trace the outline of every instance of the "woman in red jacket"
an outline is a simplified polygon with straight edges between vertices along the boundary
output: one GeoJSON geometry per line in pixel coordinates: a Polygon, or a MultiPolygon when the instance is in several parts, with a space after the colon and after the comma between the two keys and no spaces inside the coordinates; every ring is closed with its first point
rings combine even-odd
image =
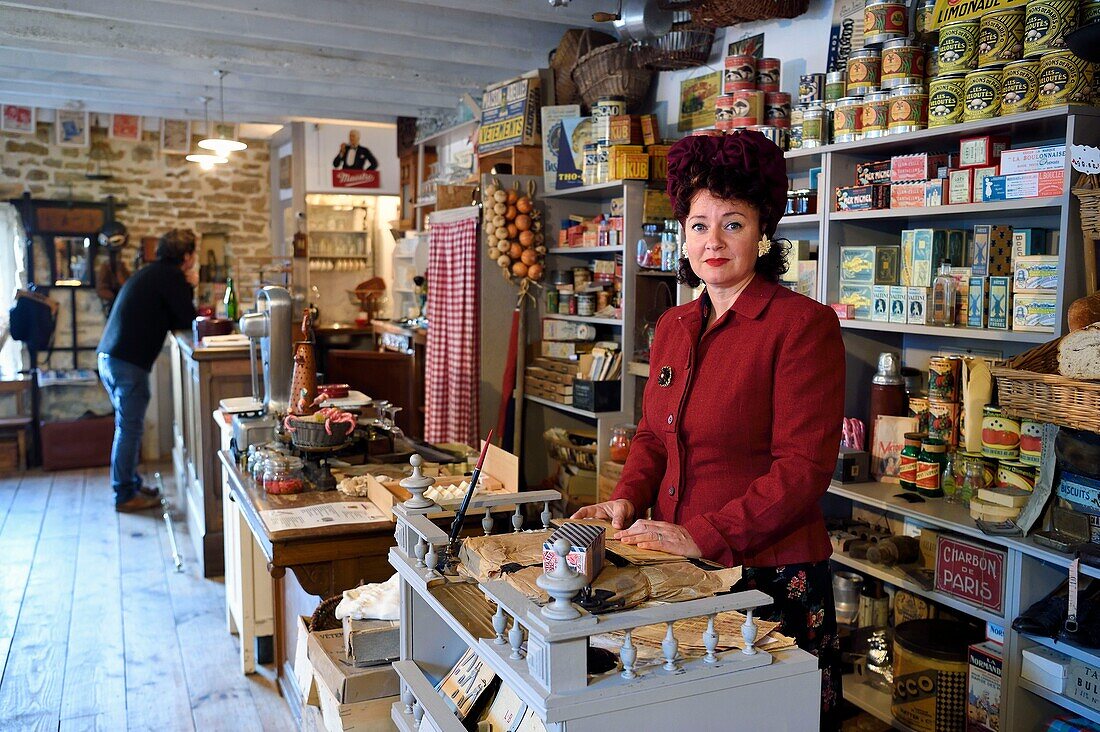
{"type": "Polygon", "coordinates": [[[641,419],[622,477],[609,501],[579,510],[574,516],[608,519],[618,531],[615,538],[643,547],[745,567],[737,590],[758,588],[776,599],[768,612],[802,648],[819,656],[823,675],[822,728],[835,727],[840,688],[839,650],[829,568],[830,544],[818,502],[828,487],[837,458],[843,416],[845,355],[838,321],[833,310],[777,284],[785,268],[784,246],[772,239],[785,208],[787,181],[783,152],[759,132],[745,131],[719,137],[692,136],[677,143],[669,152],[668,192],[685,233],[685,255],[680,261],[680,281],[707,287],[699,300],[668,310],[657,323],[641,419]]]}

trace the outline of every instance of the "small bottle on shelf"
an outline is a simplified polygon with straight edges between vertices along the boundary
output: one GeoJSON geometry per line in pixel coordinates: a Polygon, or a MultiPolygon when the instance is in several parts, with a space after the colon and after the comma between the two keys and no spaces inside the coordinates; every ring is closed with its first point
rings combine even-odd
{"type": "Polygon", "coordinates": [[[933,325],[948,326],[955,326],[956,281],[950,273],[952,263],[946,259],[940,266],[939,273],[933,283],[931,321],[933,325]]]}

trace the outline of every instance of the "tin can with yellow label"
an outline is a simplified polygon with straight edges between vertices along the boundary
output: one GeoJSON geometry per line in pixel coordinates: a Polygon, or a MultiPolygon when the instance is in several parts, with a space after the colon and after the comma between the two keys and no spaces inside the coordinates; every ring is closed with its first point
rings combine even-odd
{"type": "Polygon", "coordinates": [[[889,134],[896,134],[924,129],[927,125],[928,95],[922,84],[895,88],[891,92],[888,126],[889,134]]]}
{"type": "Polygon", "coordinates": [[[1002,79],[1002,92],[1001,115],[1005,116],[1033,110],[1037,102],[1039,61],[1035,59],[1025,59],[1007,64],[1004,68],[1002,79]]]}
{"type": "Polygon", "coordinates": [[[881,75],[881,55],[877,49],[864,48],[852,53],[847,60],[846,92],[849,96],[862,95],[871,91],[880,85],[881,75]]]}
{"type": "Polygon", "coordinates": [[[888,134],[888,125],[890,96],[888,92],[881,91],[867,94],[863,99],[863,138],[870,138],[881,137],[888,134]]]}
{"type": "Polygon", "coordinates": [[[912,42],[908,39],[897,39],[885,42],[881,58],[881,88],[889,89],[901,86],[919,84],[923,83],[925,72],[925,53],[923,47],[912,42]]]}
{"type": "Polygon", "coordinates": [[[1081,2],[1079,12],[1079,24],[1081,28],[1096,22],[1100,22],[1100,0],[1088,0],[1081,2]]]}
{"type": "Polygon", "coordinates": [[[1027,4],[1024,24],[1023,53],[1025,57],[1040,56],[1048,52],[1065,48],[1064,35],[1076,29],[1077,0],[1030,0],[1027,4]]]}
{"type": "Polygon", "coordinates": [[[900,2],[876,0],[868,0],[865,4],[864,31],[863,40],[865,46],[877,45],[895,38],[905,38],[908,34],[908,13],[904,2],[900,2]]]}
{"type": "Polygon", "coordinates": [[[863,96],[850,96],[839,100],[833,113],[833,141],[839,143],[855,141],[862,138],[863,113],[863,96]]]}
{"type": "Polygon", "coordinates": [[[1002,94],[1001,88],[1003,69],[1002,65],[990,68],[976,70],[966,74],[964,81],[964,108],[963,117],[964,121],[969,121],[995,118],[999,113],[1002,94]]]}
{"type": "Polygon", "coordinates": [[[980,20],[978,42],[978,66],[983,67],[1017,60],[1022,57],[1023,51],[1024,21],[1025,7],[1017,7],[983,14],[980,20]]]}
{"type": "Polygon", "coordinates": [[[975,68],[977,61],[979,26],[979,20],[966,20],[947,24],[941,27],[938,48],[938,74],[944,74],[969,71],[975,68]]]}
{"type": "Polygon", "coordinates": [[[1072,51],[1064,50],[1045,54],[1039,59],[1037,107],[1043,109],[1078,102],[1091,103],[1094,70],[1093,65],[1076,56],[1072,51]]]}
{"type": "Polygon", "coordinates": [[[983,409],[982,438],[982,453],[983,457],[1001,460],[1015,460],[1019,457],[1020,439],[1020,424],[1018,420],[1003,413],[999,407],[988,406],[983,409]]]}
{"type": "Polygon", "coordinates": [[[959,73],[937,77],[931,80],[929,87],[929,127],[936,127],[958,123],[962,121],[964,102],[964,84],[965,74],[959,73]]]}
{"type": "Polygon", "coordinates": [[[997,472],[996,485],[1003,488],[1015,488],[1031,492],[1034,488],[1036,473],[1035,469],[1018,461],[1000,461],[997,472]]]}
{"type": "Polygon", "coordinates": [[[1033,467],[1039,467],[1041,463],[1042,443],[1042,423],[1024,420],[1021,423],[1021,437],[1019,461],[1024,464],[1033,467]]]}

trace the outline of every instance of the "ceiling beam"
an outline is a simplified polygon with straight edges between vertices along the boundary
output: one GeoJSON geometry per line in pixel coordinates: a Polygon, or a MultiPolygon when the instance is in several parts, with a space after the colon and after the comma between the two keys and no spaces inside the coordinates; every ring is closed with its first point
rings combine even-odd
{"type": "Polygon", "coordinates": [[[477,12],[485,13],[498,17],[509,17],[542,22],[548,22],[569,27],[592,28],[611,28],[607,23],[600,24],[592,20],[591,14],[598,11],[614,12],[618,0],[571,0],[569,5],[559,8],[552,7],[547,0],[404,0],[411,3],[432,8],[432,12],[441,7],[469,12],[476,7],[477,12]]]}

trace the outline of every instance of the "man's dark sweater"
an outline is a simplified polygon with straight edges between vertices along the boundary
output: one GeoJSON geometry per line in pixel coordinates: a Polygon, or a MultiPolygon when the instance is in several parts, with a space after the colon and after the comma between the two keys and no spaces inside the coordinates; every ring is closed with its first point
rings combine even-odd
{"type": "Polygon", "coordinates": [[[153,365],[162,347],[168,330],[188,329],[196,315],[192,301],[193,291],[178,263],[158,262],[150,264],[131,276],[125,283],[117,296],[98,347],[98,351],[128,362],[148,371],[153,365]]]}

